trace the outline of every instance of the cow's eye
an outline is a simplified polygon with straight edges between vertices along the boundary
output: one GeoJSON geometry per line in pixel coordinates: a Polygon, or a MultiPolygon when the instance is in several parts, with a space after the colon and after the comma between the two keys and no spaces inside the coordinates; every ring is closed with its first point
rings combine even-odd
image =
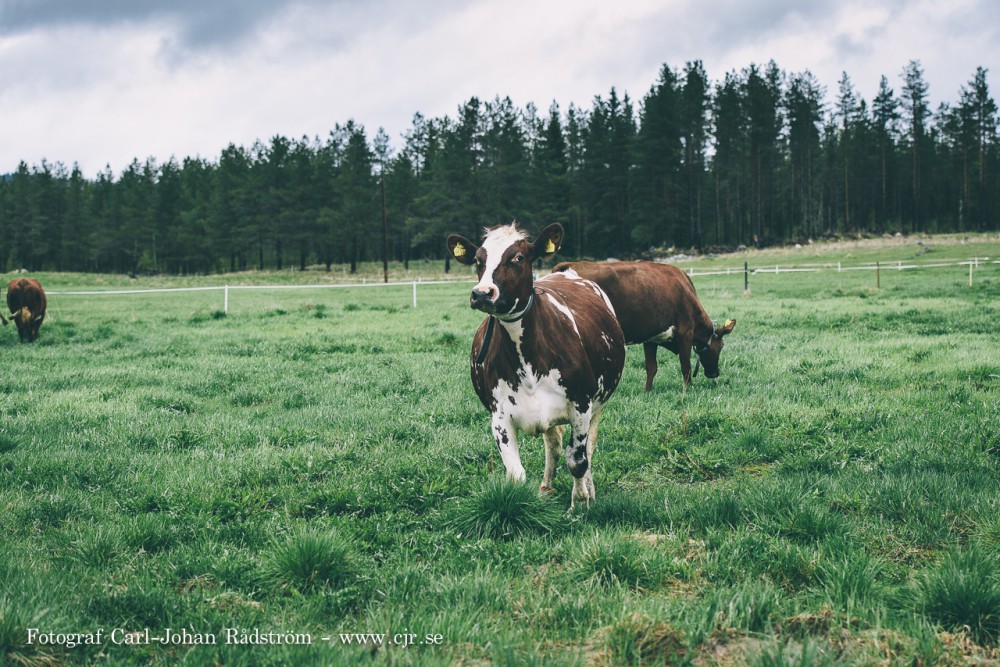
{"type": "Polygon", "coordinates": [[[522,254],[518,254],[513,257],[511,261],[516,264],[520,263],[524,260],[524,256],[522,254]]]}

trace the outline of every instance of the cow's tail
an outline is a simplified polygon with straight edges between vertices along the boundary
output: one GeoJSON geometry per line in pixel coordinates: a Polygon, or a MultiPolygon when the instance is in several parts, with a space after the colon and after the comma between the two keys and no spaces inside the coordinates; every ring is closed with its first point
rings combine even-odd
{"type": "Polygon", "coordinates": [[[5,327],[8,323],[8,320],[3,316],[2,312],[0,312],[0,321],[5,327]]]}

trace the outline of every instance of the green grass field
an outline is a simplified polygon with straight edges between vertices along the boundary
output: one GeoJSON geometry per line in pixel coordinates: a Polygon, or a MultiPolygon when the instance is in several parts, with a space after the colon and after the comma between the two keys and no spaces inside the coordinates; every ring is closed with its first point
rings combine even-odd
{"type": "MultiPolygon", "coordinates": [[[[596,502],[569,515],[570,476],[562,469],[552,498],[536,496],[544,462],[540,437],[521,440],[528,485],[508,485],[469,378],[468,351],[480,317],[468,308],[468,283],[420,286],[415,310],[410,287],[236,291],[224,316],[221,292],[50,297],[48,318],[35,345],[19,345],[12,325],[0,333],[0,663],[21,665],[304,665],[373,664],[554,665],[711,664],[737,665],[954,664],[1000,659],[1000,264],[983,264],[969,287],[967,267],[881,272],[881,291],[871,271],[755,275],[745,297],[742,275],[696,277],[698,293],[712,316],[739,321],[727,342],[718,381],[699,376],[684,393],[677,359],[663,350],[653,393],[645,394],[641,348],[630,348],[623,382],[603,413],[595,462],[596,502]],[[171,629],[181,644],[142,643],[171,629]],[[354,636],[350,633],[385,633],[383,646],[354,636]],[[270,638],[272,644],[225,644],[234,639],[270,638]]],[[[1000,237],[956,237],[750,253],[751,264],[1000,257],[1000,237]]],[[[173,279],[50,274],[38,276],[50,291],[328,281],[322,272],[173,279]]],[[[418,265],[392,279],[439,278],[437,266],[418,265]]],[[[739,255],[686,263],[700,271],[744,261],[739,255]]],[[[377,281],[381,267],[370,266],[365,277],[377,281]]]]}

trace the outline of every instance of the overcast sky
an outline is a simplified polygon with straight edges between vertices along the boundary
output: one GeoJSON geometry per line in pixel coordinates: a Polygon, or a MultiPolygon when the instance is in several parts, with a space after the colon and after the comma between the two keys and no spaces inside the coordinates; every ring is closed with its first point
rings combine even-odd
{"type": "Polygon", "coordinates": [[[214,160],[228,143],[247,146],[275,135],[325,137],[334,126],[352,119],[365,126],[370,138],[382,126],[398,148],[417,111],[429,117],[450,116],[469,98],[510,97],[519,108],[532,101],[543,112],[556,101],[564,112],[570,103],[589,109],[595,95],[606,95],[612,87],[640,102],[665,63],[681,69],[687,61],[701,59],[714,82],[728,72],[773,59],[786,72],[812,71],[833,100],[842,71],[847,71],[859,93],[870,101],[883,73],[899,94],[903,67],[913,58],[922,62],[933,108],[943,101],[954,102],[979,65],[987,68],[994,100],[1000,63],[1000,1],[989,0],[497,0],[0,0],[0,173],[14,171],[20,161],[78,163],[89,179],[108,164],[117,175],[133,159],[199,156],[214,160]]]}

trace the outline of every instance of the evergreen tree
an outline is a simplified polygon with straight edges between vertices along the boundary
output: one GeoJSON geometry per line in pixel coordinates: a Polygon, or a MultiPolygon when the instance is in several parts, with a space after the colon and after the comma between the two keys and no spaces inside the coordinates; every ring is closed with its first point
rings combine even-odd
{"type": "MultiPolygon", "coordinates": [[[[157,271],[164,270],[174,273],[185,272],[185,256],[191,243],[195,241],[195,233],[184,225],[185,212],[182,207],[182,185],[181,166],[172,158],[160,167],[154,206],[154,218],[149,250],[144,255],[146,259],[141,268],[147,271],[157,271]]],[[[190,159],[185,159],[186,169],[190,159]]]]}
{"type": "Polygon", "coordinates": [[[653,244],[682,245],[692,240],[682,222],[682,194],[684,187],[682,176],[684,161],[683,110],[684,102],[677,74],[665,64],[661,69],[658,81],[650,90],[642,102],[636,146],[636,163],[633,192],[633,226],[630,239],[637,247],[646,248],[653,244]]]}
{"type": "Polygon", "coordinates": [[[211,219],[214,175],[212,166],[205,159],[196,158],[185,158],[178,175],[178,187],[180,219],[175,221],[176,229],[176,237],[181,240],[177,247],[171,249],[176,272],[184,273],[217,270],[223,262],[216,262],[217,254],[211,219]]]}
{"type": "Polygon", "coordinates": [[[857,119],[860,106],[859,100],[847,72],[843,72],[839,84],[839,94],[835,109],[835,117],[840,119],[839,137],[840,135],[842,202],[842,217],[843,229],[848,231],[852,230],[851,217],[851,199],[852,195],[851,178],[854,168],[853,164],[857,119]]]}
{"type": "Polygon", "coordinates": [[[556,221],[565,224],[570,218],[570,189],[568,155],[568,148],[558,104],[554,103],[550,106],[547,119],[539,122],[539,127],[536,132],[537,138],[533,146],[531,181],[537,184],[535,196],[539,220],[544,223],[556,221]]]}
{"type": "Polygon", "coordinates": [[[381,236],[378,231],[380,224],[378,189],[373,171],[374,155],[368,144],[364,127],[349,120],[344,127],[346,142],[336,185],[341,197],[342,207],[340,214],[340,237],[346,242],[344,246],[349,254],[350,270],[352,274],[357,272],[359,262],[367,246],[376,247],[375,240],[381,236]]]}
{"type": "Polygon", "coordinates": [[[250,196],[252,186],[250,156],[244,148],[229,144],[221,153],[217,167],[213,172],[215,181],[212,191],[212,216],[219,241],[216,251],[229,271],[246,270],[254,239],[255,217],[250,196]]]}
{"type": "Polygon", "coordinates": [[[589,251],[588,246],[587,228],[589,223],[588,208],[586,204],[586,169],[585,144],[586,128],[589,123],[587,112],[571,104],[567,111],[566,122],[566,146],[569,225],[566,231],[567,251],[578,257],[586,255],[589,251]]]}
{"type": "Polygon", "coordinates": [[[961,138],[964,209],[968,218],[976,229],[986,229],[995,212],[995,188],[989,187],[994,165],[991,161],[991,145],[995,146],[997,138],[998,116],[998,106],[990,95],[986,78],[987,70],[979,66],[971,81],[961,89],[958,111],[961,121],[961,138]]]}
{"type": "Polygon", "coordinates": [[[681,112],[681,122],[683,129],[685,185],[685,194],[688,223],[687,242],[700,249],[704,246],[702,234],[702,210],[701,203],[703,184],[705,176],[705,149],[708,138],[710,91],[710,83],[701,60],[687,63],[684,70],[683,80],[681,112]]]}
{"type": "Polygon", "coordinates": [[[31,199],[32,177],[27,164],[22,161],[15,172],[11,176],[8,189],[8,198],[6,215],[8,222],[5,236],[8,246],[6,262],[7,270],[25,268],[29,259],[27,245],[32,235],[31,229],[34,223],[31,208],[31,199]]]}
{"type": "Polygon", "coordinates": [[[751,65],[745,76],[745,100],[749,126],[749,156],[750,164],[749,205],[751,226],[756,244],[782,238],[782,229],[771,229],[775,219],[775,179],[781,153],[779,141],[782,124],[780,111],[782,74],[775,63],[771,61],[763,72],[755,65],[751,65]]]}
{"type": "Polygon", "coordinates": [[[890,220],[899,220],[895,183],[895,160],[899,129],[898,124],[901,117],[899,110],[900,104],[889,85],[886,76],[881,76],[879,89],[873,101],[872,111],[873,128],[878,154],[878,177],[876,215],[877,230],[882,231],[890,220]]]}
{"type": "Polygon", "coordinates": [[[85,271],[94,269],[86,260],[92,256],[91,244],[94,220],[89,214],[89,199],[91,187],[89,183],[84,177],[78,165],[75,163],[67,183],[66,204],[66,215],[62,235],[60,239],[58,270],[75,271],[85,271]]]}
{"type": "Polygon", "coordinates": [[[481,142],[480,164],[473,167],[475,174],[472,186],[482,195],[472,202],[473,211],[478,209],[478,217],[485,226],[495,226],[517,220],[528,226],[534,224],[537,211],[532,211],[529,203],[528,190],[530,164],[527,149],[527,133],[520,113],[509,98],[498,99],[486,105],[481,142]]]}
{"type": "Polygon", "coordinates": [[[804,237],[811,236],[819,232],[819,198],[820,190],[817,186],[818,159],[820,152],[820,129],[823,111],[823,89],[810,71],[791,76],[784,100],[784,108],[788,123],[788,138],[791,205],[795,233],[804,237]]]}
{"type": "Polygon", "coordinates": [[[928,87],[923,78],[923,70],[918,60],[911,60],[903,71],[904,85],[902,91],[901,105],[904,110],[907,130],[906,136],[909,146],[911,167],[910,171],[909,214],[911,231],[921,231],[924,225],[923,212],[926,207],[927,196],[923,188],[925,155],[928,151],[927,123],[930,113],[928,102],[928,87]]]}
{"type": "Polygon", "coordinates": [[[723,83],[716,85],[712,108],[712,124],[714,153],[711,163],[714,183],[716,218],[716,240],[722,244],[749,240],[751,234],[749,224],[750,216],[747,207],[748,197],[745,190],[749,171],[749,133],[744,94],[745,86],[738,73],[730,72],[725,75],[723,83]]]}
{"type": "Polygon", "coordinates": [[[590,209],[588,234],[590,245],[589,250],[598,254],[631,252],[633,245],[629,221],[630,209],[630,182],[633,144],[637,133],[636,121],[631,103],[627,95],[620,99],[613,87],[607,100],[596,97],[584,138],[585,164],[583,178],[586,195],[585,203],[590,209]]]}

